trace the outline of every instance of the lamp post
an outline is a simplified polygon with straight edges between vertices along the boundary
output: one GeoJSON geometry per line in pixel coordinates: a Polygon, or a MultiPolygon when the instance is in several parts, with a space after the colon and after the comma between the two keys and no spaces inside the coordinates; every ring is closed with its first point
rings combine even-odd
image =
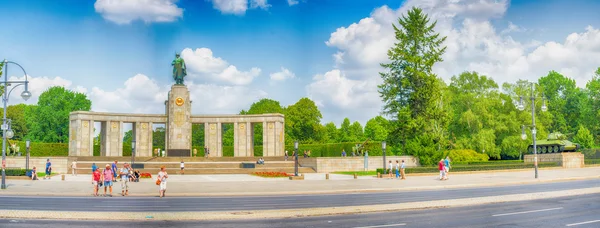
{"type": "Polygon", "coordinates": [[[294,143],[295,157],[295,176],[298,176],[298,143],[297,139],[294,143]]]}
{"type": "Polygon", "coordinates": [[[383,157],[383,170],[385,176],[386,173],[386,142],[384,141],[382,141],[382,145],[383,157]]]}
{"type": "Polygon", "coordinates": [[[5,171],[6,161],[6,139],[11,138],[14,134],[10,127],[10,121],[6,119],[7,111],[7,105],[10,94],[15,88],[21,85],[24,85],[24,90],[21,94],[21,97],[26,101],[31,97],[31,93],[28,90],[28,83],[27,74],[23,68],[18,64],[14,62],[6,60],[3,60],[4,66],[4,79],[1,83],[4,87],[4,91],[2,95],[3,107],[3,118],[2,129],[3,133],[2,154],[2,180],[0,188],[2,189],[6,189],[6,185],[5,181],[6,177],[5,171]],[[16,65],[22,70],[25,76],[25,81],[8,81],[8,64],[10,63],[16,65]],[[9,92],[8,87],[12,85],[13,87],[9,92]]]}
{"type": "MultiPolygon", "coordinates": [[[[531,102],[531,107],[532,123],[531,127],[532,139],[533,143],[532,144],[533,147],[534,161],[535,177],[537,180],[538,176],[538,164],[536,140],[536,136],[537,130],[536,132],[535,117],[535,101],[536,97],[534,94],[534,83],[531,83],[530,87],[531,89],[531,94],[530,98],[531,102]]],[[[518,110],[522,111],[526,108],[525,107],[523,100],[523,96],[520,96],[519,103],[515,104],[518,110]]],[[[546,100],[544,96],[542,96],[543,103],[541,109],[543,112],[547,111],[546,100]]],[[[525,126],[524,124],[521,128],[522,132],[521,136],[522,140],[526,140],[527,136],[525,132],[525,126]]]]}
{"type": "Polygon", "coordinates": [[[26,140],[26,171],[30,170],[29,169],[29,165],[30,149],[30,140],[28,140],[30,139],[26,140]]]}
{"type": "Polygon", "coordinates": [[[132,169],[134,167],[135,155],[135,147],[136,141],[134,140],[133,139],[131,145],[132,149],[132,153],[131,157],[132,155],[131,165],[132,169]]]}

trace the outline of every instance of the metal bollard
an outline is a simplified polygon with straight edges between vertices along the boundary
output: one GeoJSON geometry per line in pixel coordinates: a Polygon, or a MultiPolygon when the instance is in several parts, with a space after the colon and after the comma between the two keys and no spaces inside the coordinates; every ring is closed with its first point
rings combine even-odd
{"type": "Polygon", "coordinates": [[[381,173],[379,171],[377,174],[377,178],[381,178],[381,173]]]}
{"type": "Polygon", "coordinates": [[[328,179],[329,181],[329,173],[326,173],[325,177],[327,181],[328,179]]]}
{"type": "Polygon", "coordinates": [[[357,175],[358,174],[354,173],[354,179],[357,179],[357,175]]]}
{"type": "Polygon", "coordinates": [[[62,174],[61,176],[61,180],[64,181],[65,179],[65,174],[62,174]]]}

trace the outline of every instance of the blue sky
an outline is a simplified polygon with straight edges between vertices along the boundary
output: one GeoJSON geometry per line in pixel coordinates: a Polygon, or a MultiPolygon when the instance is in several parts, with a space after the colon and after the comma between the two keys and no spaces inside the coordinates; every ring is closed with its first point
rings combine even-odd
{"type": "MultiPolygon", "coordinates": [[[[18,1],[0,0],[0,21],[4,22],[0,29],[0,56],[23,65],[31,77],[38,78],[37,93],[52,85],[63,85],[88,94],[96,111],[161,113],[168,85],[172,82],[170,75],[170,63],[175,52],[205,48],[212,50],[212,62],[206,62],[198,55],[184,55],[192,74],[187,79],[195,101],[194,113],[236,113],[263,97],[273,98],[288,106],[304,96],[312,97],[320,106],[325,122],[332,121],[339,125],[345,116],[364,123],[379,112],[381,105],[375,87],[379,83],[377,62],[385,61],[385,51],[393,42],[389,25],[410,6],[421,6],[427,12],[438,20],[440,33],[449,36],[448,46],[457,45],[445,57],[446,61],[435,70],[445,80],[464,70],[476,70],[489,75],[499,82],[510,82],[519,78],[535,80],[552,68],[576,79],[581,87],[591,76],[590,70],[600,66],[600,60],[584,60],[597,55],[600,49],[586,51],[583,61],[571,63],[555,57],[560,52],[581,53],[580,46],[599,47],[600,1],[584,0],[507,1],[503,0],[463,0],[452,3],[445,1],[357,0],[301,0],[291,6],[287,0],[232,0],[225,3],[244,3],[247,9],[234,11],[218,4],[219,0],[156,0],[157,9],[146,5],[133,6],[138,0],[121,1],[85,0],[24,0],[18,1]],[[295,76],[274,80],[269,75],[282,71],[282,66],[295,76]],[[574,33],[587,39],[577,39],[578,45],[569,46],[565,41],[569,35],[574,33]],[[219,59],[227,62],[215,68],[204,68],[219,59]],[[236,71],[230,74],[223,73],[226,66],[235,66],[236,71]],[[252,8],[254,1],[270,6],[252,8]],[[337,53],[344,53],[337,62],[333,57],[337,53]],[[251,68],[259,68],[261,73],[253,74],[251,68]],[[476,42],[464,42],[472,37],[476,42]],[[126,84],[127,79],[137,85],[126,84]]],[[[22,76],[13,67],[8,76],[22,76]]]]}

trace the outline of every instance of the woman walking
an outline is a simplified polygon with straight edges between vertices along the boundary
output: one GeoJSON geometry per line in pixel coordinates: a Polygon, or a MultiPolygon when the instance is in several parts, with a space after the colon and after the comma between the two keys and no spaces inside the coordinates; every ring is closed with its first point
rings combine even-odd
{"type": "Polygon", "coordinates": [[[160,171],[157,176],[157,183],[159,186],[159,193],[161,199],[163,197],[166,190],[168,174],[167,174],[165,166],[163,165],[160,170],[160,171]]]}

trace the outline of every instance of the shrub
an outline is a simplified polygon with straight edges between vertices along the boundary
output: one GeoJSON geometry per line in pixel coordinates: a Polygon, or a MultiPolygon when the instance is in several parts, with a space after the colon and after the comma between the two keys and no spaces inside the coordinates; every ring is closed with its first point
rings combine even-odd
{"type": "Polygon", "coordinates": [[[489,156],[487,154],[477,153],[476,151],[468,149],[457,149],[455,150],[451,150],[448,152],[448,156],[449,156],[452,162],[485,162],[489,160],[489,156]]]}
{"type": "Polygon", "coordinates": [[[5,169],[5,175],[8,176],[26,176],[26,174],[27,170],[23,169],[5,169]]]}
{"type": "MultiPolygon", "coordinates": [[[[451,172],[472,171],[481,171],[498,170],[521,169],[534,168],[534,164],[517,163],[509,164],[511,163],[501,164],[494,164],[497,162],[489,162],[488,164],[470,165],[451,165],[451,172]]],[[[438,167],[436,166],[424,166],[420,167],[413,167],[405,169],[405,173],[435,173],[439,172],[438,167]]],[[[556,162],[541,162],[537,165],[541,168],[546,167],[554,167],[561,166],[556,162]]],[[[384,171],[380,168],[375,170],[380,173],[384,171]]]]}

